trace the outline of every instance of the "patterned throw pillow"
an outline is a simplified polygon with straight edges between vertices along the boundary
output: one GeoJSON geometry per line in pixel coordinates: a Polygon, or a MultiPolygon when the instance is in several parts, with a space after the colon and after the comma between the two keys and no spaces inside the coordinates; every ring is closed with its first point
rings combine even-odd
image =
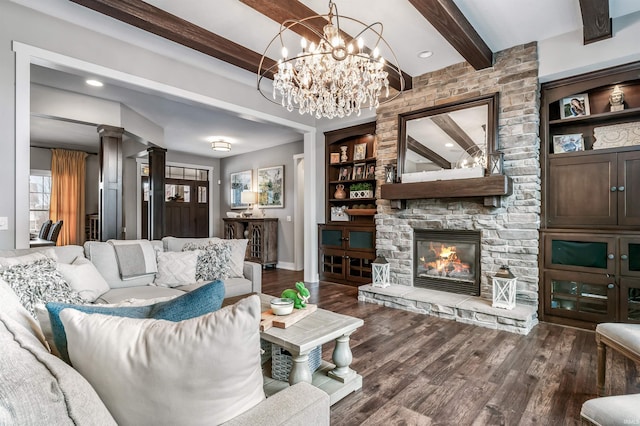
{"type": "Polygon", "coordinates": [[[72,289],[57,269],[56,261],[47,258],[38,260],[32,263],[14,265],[0,270],[0,277],[7,282],[18,296],[23,306],[35,317],[35,305],[38,303],[55,302],[76,303],[83,303],[84,301],[77,292],[72,289]]]}
{"type": "Polygon", "coordinates": [[[223,242],[210,241],[203,244],[195,243],[186,243],[183,247],[182,251],[202,250],[197,259],[196,270],[196,280],[201,281],[224,280],[230,277],[231,269],[230,270],[231,246],[223,242]]]}

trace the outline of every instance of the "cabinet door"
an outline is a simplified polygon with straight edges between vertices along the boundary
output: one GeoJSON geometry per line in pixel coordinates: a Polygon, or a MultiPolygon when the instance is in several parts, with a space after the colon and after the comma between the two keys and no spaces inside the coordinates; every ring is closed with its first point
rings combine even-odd
{"type": "Polygon", "coordinates": [[[252,222],[248,224],[248,235],[247,260],[258,263],[263,264],[264,262],[263,255],[264,257],[264,240],[265,239],[263,222],[256,223],[252,222]]]}
{"type": "Polygon", "coordinates": [[[577,156],[564,157],[560,155],[549,160],[549,205],[547,221],[549,226],[563,226],[574,227],[584,225],[617,225],[617,184],[616,153],[611,154],[588,154],[577,156]]]}
{"type": "Polygon", "coordinates": [[[344,230],[347,234],[345,242],[346,244],[346,249],[353,250],[372,252],[375,250],[375,228],[351,228],[344,230]]]}
{"type": "Polygon", "coordinates": [[[545,314],[592,322],[599,322],[616,321],[616,289],[614,278],[605,275],[559,271],[545,271],[544,275],[545,307],[544,305],[545,314]]]}
{"type": "Polygon", "coordinates": [[[324,248],[343,249],[345,240],[344,231],[345,228],[340,226],[335,226],[319,225],[319,247],[324,248]]]}
{"type": "Polygon", "coordinates": [[[347,252],[345,260],[346,270],[346,276],[347,280],[353,282],[354,284],[367,283],[372,283],[372,270],[371,265],[375,258],[375,254],[371,253],[347,252]]]}
{"type": "Polygon", "coordinates": [[[578,233],[545,233],[544,238],[544,268],[581,272],[605,274],[615,274],[616,258],[616,237],[609,237],[598,234],[578,233]]]}
{"type": "Polygon", "coordinates": [[[640,323],[640,279],[634,278],[626,278],[624,277],[620,279],[620,316],[619,320],[623,322],[640,323]]]}
{"type": "Polygon", "coordinates": [[[625,276],[640,277],[640,237],[621,237],[620,240],[619,256],[620,268],[620,275],[625,276]]]}
{"type": "Polygon", "coordinates": [[[618,153],[618,177],[617,181],[618,203],[618,219],[619,225],[635,226],[640,225],[640,152],[636,152],[618,153]]]}
{"type": "Polygon", "coordinates": [[[343,250],[325,249],[321,248],[319,252],[319,264],[320,280],[326,280],[337,279],[342,280],[345,276],[345,255],[343,250]]]}

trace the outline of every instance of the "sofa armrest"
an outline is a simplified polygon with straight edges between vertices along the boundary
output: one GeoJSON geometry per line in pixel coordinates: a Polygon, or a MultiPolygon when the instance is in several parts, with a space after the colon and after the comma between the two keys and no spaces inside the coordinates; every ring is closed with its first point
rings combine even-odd
{"type": "Polygon", "coordinates": [[[257,263],[245,261],[243,267],[243,273],[244,277],[252,282],[252,292],[261,293],[262,266],[257,263]]]}
{"type": "Polygon", "coordinates": [[[279,425],[300,426],[310,426],[314,425],[321,426],[330,424],[330,401],[327,393],[305,382],[302,382],[278,392],[253,408],[223,424],[227,426],[252,425],[271,426],[279,425]]]}

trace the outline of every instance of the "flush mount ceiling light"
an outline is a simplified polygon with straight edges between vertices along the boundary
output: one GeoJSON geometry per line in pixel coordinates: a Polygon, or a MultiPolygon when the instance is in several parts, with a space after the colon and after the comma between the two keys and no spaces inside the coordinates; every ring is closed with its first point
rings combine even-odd
{"type": "Polygon", "coordinates": [[[428,58],[432,56],[433,54],[433,52],[428,50],[426,50],[418,52],[417,56],[420,58],[428,58]]]}
{"type": "Polygon", "coordinates": [[[231,148],[231,144],[228,142],[221,140],[211,141],[211,148],[215,151],[229,152],[231,148]]]}
{"type": "Polygon", "coordinates": [[[103,87],[103,83],[97,80],[93,79],[88,79],[84,82],[89,85],[95,87],[103,87]]]}
{"type": "Polygon", "coordinates": [[[345,117],[353,113],[360,115],[362,107],[376,108],[381,104],[395,99],[404,89],[404,80],[394,52],[382,36],[383,26],[379,21],[368,25],[356,19],[338,14],[337,6],[330,0],[328,14],[311,16],[300,20],[286,20],[281,24],[280,31],[270,42],[264,52],[258,70],[258,89],[264,97],[292,111],[297,108],[301,114],[309,113],[317,118],[345,117]],[[290,49],[284,44],[289,30],[313,35],[313,40],[301,39],[301,51],[293,56],[289,56],[290,49]],[[400,82],[400,90],[389,96],[389,73],[396,74],[400,82]],[[340,29],[341,20],[359,28],[358,32],[353,38],[340,29]],[[265,68],[265,58],[274,53],[281,56],[276,65],[265,68]],[[327,22],[322,31],[318,31],[311,21],[321,19],[327,22]],[[381,56],[380,47],[387,52],[388,62],[381,56]],[[267,84],[268,78],[273,78],[272,88],[267,84]],[[386,99],[380,101],[382,94],[386,99]],[[374,48],[369,50],[365,45],[374,48]]]}

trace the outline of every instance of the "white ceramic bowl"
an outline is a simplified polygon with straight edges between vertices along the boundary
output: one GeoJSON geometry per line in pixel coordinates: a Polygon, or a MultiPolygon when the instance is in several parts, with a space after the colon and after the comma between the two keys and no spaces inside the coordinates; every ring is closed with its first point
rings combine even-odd
{"type": "Polygon", "coordinates": [[[275,298],[271,300],[270,304],[272,311],[276,315],[287,315],[293,313],[294,303],[293,299],[283,298],[275,298]]]}

